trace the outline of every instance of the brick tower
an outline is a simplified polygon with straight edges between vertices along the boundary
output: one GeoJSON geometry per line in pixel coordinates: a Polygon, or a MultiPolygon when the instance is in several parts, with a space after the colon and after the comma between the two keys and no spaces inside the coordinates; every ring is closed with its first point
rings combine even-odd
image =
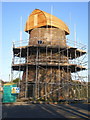
{"type": "Polygon", "coordinates": [[[77,49],[78,48],[71,47],[67,45],[66,35],[70,34],[69,30],[67,26],[63,21],[52,15],[38,9],[35,9],[30,15],[26,23],[25,30],[29,35],[29,38],[28,45],[26,46],[15,47],[13,50],[14,52],[14,56],[20,57],[20,54],[17,54],[21,52],[21,58],[25,58],[25,62],[17,64],[13,63],[12,67],[14,71],[15,70],[18,70],[23,71],[22,81],[21,79],[20,86],[21,90],[20,95],[21,98],[26,97],[30,97],[34,99],[38,99],[53,100],[58,101],[62,96],[65,100],[66,97],[73,97],[73,91],[66,85],[72,81],[71,74],[71,73],[86,69],[84,67],[76,64],[73,64],[69,63],[69,59],[74,59],[86,53],[85,51],[77,49]]]}

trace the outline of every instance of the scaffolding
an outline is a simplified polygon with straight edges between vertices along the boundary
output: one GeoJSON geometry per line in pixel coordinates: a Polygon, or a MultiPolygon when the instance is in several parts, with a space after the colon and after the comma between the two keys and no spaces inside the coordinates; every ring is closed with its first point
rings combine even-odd
{"type": "MultiPolygon", "coordinates": [[[[88,95],[87,91],[88,85],[85,79],[87,79],[87,74],[85,77],[81,76],[80,76],[78,72],[83,70],[87,72],[87,68],[86,67],[88,62],[86,61],[85,61],[87,54],[86,49],[87,47],[81,43],[76,43],[76,46],[78,47],[74,47],[74,43],[75,45],[75,41],[72,41],[66,38],[67,46],[66,48],[62,48],[58,45],[52,45],[45,43],[40,43],[40,41],[36,44],[35,43],[30,45],[29,43],[29,39],[25,40],[22,40],[22,44],[21,45],[20,41],[16,42],[13,43],[13,51],[12,68],[12,72],[11,72],[13,77],[11,78],[14,78],[14,72],[17,71],[18,71],[20,80],[18,85],[19,85],[20,88],[22,93],[23,93],[23,97],[27,98],[31,98],[34,100],[54,101],[58,101],[62,99],[70,100],[74,100],[76,99],[81,100],[86,99],[88,98],[87,94],[88,95]],[[23,76],[21,79],[21,75],[23,76]],[[69,47],[72,46],[73,46],[73,47],[69,47]],[[23,89],[21,88],[24,87],[23,89]],[[22,71],[22,75],[21,73],[22,71]]],[[[30,38],[31,41],[35,41],[37,39],[39,40],[43,39],[44,38],[30,38]]]]}

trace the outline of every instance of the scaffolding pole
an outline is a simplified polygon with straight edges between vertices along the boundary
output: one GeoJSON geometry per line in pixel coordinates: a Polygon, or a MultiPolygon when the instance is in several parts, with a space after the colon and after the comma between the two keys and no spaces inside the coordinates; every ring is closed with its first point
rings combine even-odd
{"type": "MultiPolygon", "coordinates": [[[[78,101],[81,97],[83,99],[82,92],[81,94],[80,96],[80,92],[79,90],[77,91],[80,87],[79,83],[74,83],[73,85],[71,78],[69,78],[69,74],[72,74],[70,73],[69,72],[69,67],[68,65],[66,69],[66,72],[64,68],[62,68],[62,73],[61,72],[61,65],[60,67],[61,59],[61,54],[64,55],[64,56],[62,59],[63,62],[66,62],[66,59],[67,59],[67,62],[69,62],[69,57],[71,58],[71,52],[69,56],[69,49],[69,48],[64,49],[64,50],[60,49],[60,45],[58,48],[58,52],[54,54],[52,47],[50,50],[50,56],[48,54],[48,47],[46,43],[45,54],[45,60],[43,62],[45,61],[46,63],[46,69],[39,65],[39,64],[41,61],[42,60],[40,55],[42,54],[40,50],[41,50],[37,45],[36,51],[37,51],[35,55],[36,55],[36,60],[35,58],[36,62],[35,61],[36,68],[36,72],[35,89],[35,93],[33,95],[36,99],[42,97],[44,97],[46,101],[49,95],[50,97],[50,95],[54,96],[54,92],[57,91],[60,93],[57,96],[57,100],[59,100],[61,94],[60,91],[62,90],[63,93],[64,89],[68,89],[67,92],[69,95],[68,94],[67,99],[71,99],[68,97],[70,97],[70,93],[68,92],[72,89],[69,89],[71,83],[72,86],[70,87],[74,86],[73,89],[78,92],[78,95],[73,97],[75,98],[73,99],[76,99],[77,97],[78,101]],[[57,62],[59,74],[54,76],[58,77],[58,83],[54,77],[53,79],[54,72],[56,72],[55,70],[53,73],[53,69],[51,65],[50,70],[50,77],[51,75],[50,82],[48,79],[44,79],[47,81],[42,81],[42,84],[39,77],[40,72],[39,74],[41,68],[43,68],[45,70],[46,78],[48,78],[48,69],[47,67],[48,63],[48,59],[50,63],[52,63],[57,62]],[[44,92],[42,96],[40,94],[40,87],[43,85],[44,92]],[[68,73],[68,74],[65,79],[65,81],[61,74],[64,74],[65,73],[63,72],[68,73]],[[58,59],[59,60],[52,60],[54,59],[54,55],[56,55],[57,53],[58,59]],[[64,54],[65,49],[67,53],[66,53],[67,55],[65,56],[64,54]],[[48,91],[48,87],[50,87],[49,93],[48,91]],[[48,58],[50,57],[50,59],[48,58]],[[66,57],[68,58],[66,58],[64,57],[66,57]],[[61,82],[62,80],[62,84],[61,82]],[[70,81],[70,85],[69,83],[70,81]]],[[[28,70],[30,70],[30,68],[28,64],[26,64],[26,77],[25,94],[25,98],[27,98],[28,84],[28,79],[29,79],[28,75],[28,73],[29,75],[28,70]]],[[[29,47],[27,47],[27,50],[26,63],[30,62],[28,60],[29,53],[30,51],[29,52],[29,47]]],[[[74,76],[76,81],[77,79],[77,77],[79,78],[79,76],[77,76],[76,76],[77,70],[76,65],[75,67],[75,71],[74,76]]],[[[22,54],[22,50],[20,47],[20,54],[19,58],[20,58],[19,64],[21,64],[21,59],[22,59],[21,52],[22,54]]],[[[19,79],[21,76],[21,65],[19,67],[19,79]]],[[[78,64],[76,60],[77,56],[76,51],[75,49],[75,58],[74,63],[77,63],[78,64]]],[[[81,84],[81,93],[83,88],[83,84],[81,84]]],[[[13,57],[13,65],[14,63],[15,57],[14,59],[13,57]]],[[[52,37],[51,39],[51,46],[52,44],[52,37]]],[[[80,51],[80,56],[82,55],[80,51]]],[[[82,83],[82,79],[81,77],[81,81],[82,83]]],[[[76,47],[76,44],[75,45],[76,47]]],[[[31,56],[31,53],[30,54],[31,56]]],[[[32,60],[31,61],[32,63],[32,60]]],[[[81,69],[82,71],[82,68],[81,69]]]]}
{"type": "MultiPolygon", "coordinates": [[[[28,85],[28,76],[29,78],[28,73],[28,64],[26,66],[26,81],[25,94],[25,98],[27,98],[28,85]]],[[[29,51],[27,46],[27,55],[26,62],[28,63],[28,59],[29,51]]]]}

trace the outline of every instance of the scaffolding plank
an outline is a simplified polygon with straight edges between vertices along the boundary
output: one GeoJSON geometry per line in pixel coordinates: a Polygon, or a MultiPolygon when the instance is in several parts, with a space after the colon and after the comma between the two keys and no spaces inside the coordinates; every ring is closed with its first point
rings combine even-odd
{"type": "MultiPolygon", "coordinates": [[[[82,66],[75,64],[61,63],[60,64],[54,63],[47,63],[49,64],[45,63],[39,63],[38,66],[46,67],[47,64],[47,67],[51,67],[58,68],[59,64],[60,65],[60,69],[64,68],[66,71],[69,70],[72,72],[76,72],[82,70],[83,70],[87,69],[83,66],[82,66]]],[[[27,65],[29,66],[27,67],[35,67],[36,65],[36,63],[25,63],[23,64],[13,64],[12,66],[13,70],[17,70],[17,72],[20,68],[21,71],[25,70],[27,65]]]]}
{"type": "Polygon", "coordinates": [[[68,54],[68,57],[71,59],[73,59],[81,56],[85,54],[86,52],[86,51],[72,47],[69,46],[66,48],[61,49],[60,46],[52,46],[48,45],[50,46],[42,45],[37,45],[33,46],[31,45],[27,45],[29,46],[24,46],[13,48],[14,55],[18,57],[20,57],[20,48],[21,50],[21,57],[26,57],[27,55],[27,49],[28,47],[29,51],[34,51],[32,52],[36,54],[37,48],[37,46],[40,50],[40,52],[45,52],[47,46],[47,50],[50,51],[52,48],[53,53],[58,53],[58,51],[59,53],[58,48],[60,48],[60,52],[64,52],[63,53],[66,57],[67,55],[68,54]],[[66,52],[68,51],[68,53],[66,52]]]}

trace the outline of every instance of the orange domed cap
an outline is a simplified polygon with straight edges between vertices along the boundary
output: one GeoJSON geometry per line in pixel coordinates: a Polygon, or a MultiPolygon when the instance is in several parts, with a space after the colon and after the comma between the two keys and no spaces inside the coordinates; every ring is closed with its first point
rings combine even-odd
{"type": "Polygon", "coordinates": [[[68,27],[63,21],[56,17],[50,14],[38,9],[35,9],[30,15],[28,18],[28,20],[26,22],[25,30],[26,32],[35,28],[46,26],[50,26],[54,27],[59,28],[62,30],[64,30],[66,35],[69,34],[70,34],[69,28],[68,27]]]}

